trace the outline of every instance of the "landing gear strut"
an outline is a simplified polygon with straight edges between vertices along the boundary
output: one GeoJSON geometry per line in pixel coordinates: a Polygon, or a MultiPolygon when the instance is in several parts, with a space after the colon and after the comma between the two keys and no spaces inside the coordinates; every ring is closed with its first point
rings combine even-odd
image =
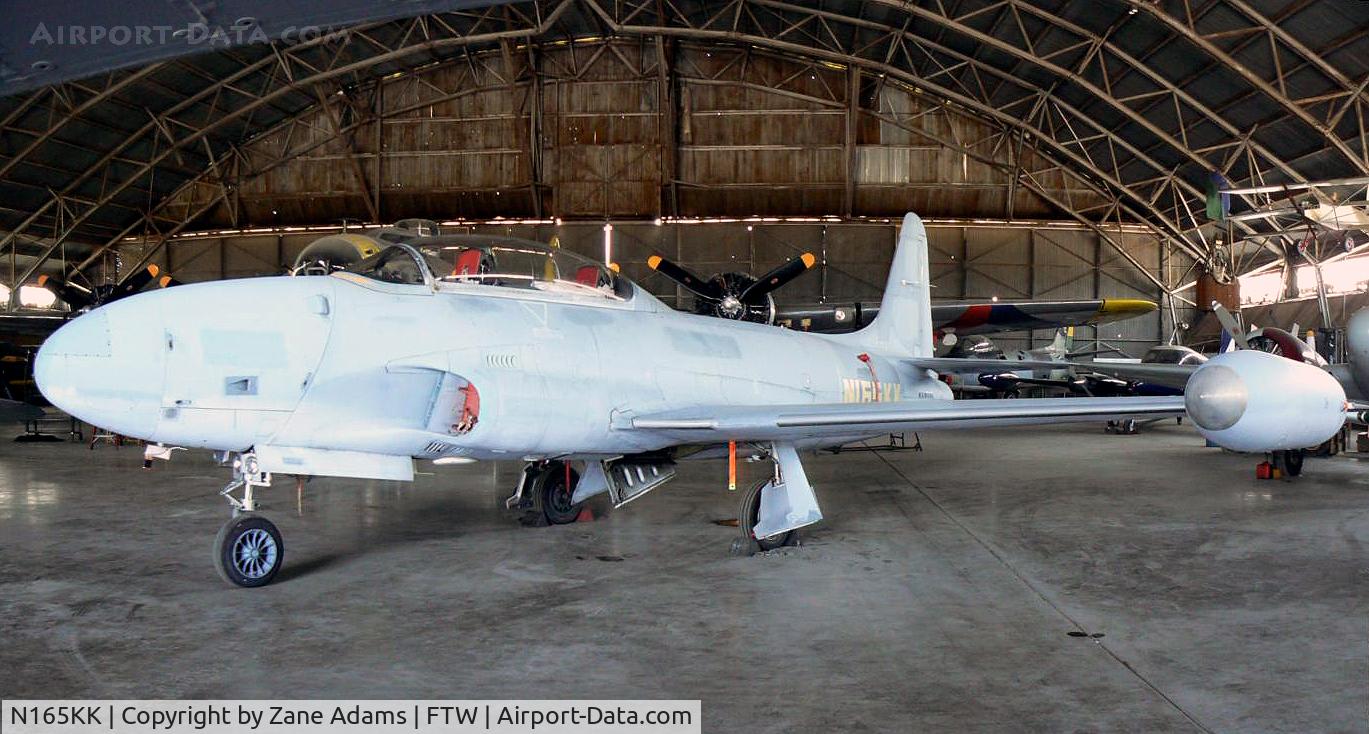
{"type": "Polygon", "coordinates": [[[538,526],[568,524],[576,521],[584,504],[571,501],[580,475],[567,462],[554,460],[529,464],[525,467],[517,492],[506,503],[510,509],[518,508],[521,512],[518,520],[526,526],[538,526]]]}
{"type": "Polygon", "coordinates": [[[252,588],[266,585],[274,579],[283,562],[284,546],[281,534],[272,522],[256,514],[255,488],[270,486],[271,473],[260,471],[256,456],[249,452],[233,460],[234,478],[220,493],[232,506],[232,517],[220,530],[215,538],[214,553],[215,568],[223,579],[238,586],[252,588]],[[233,496],[233,491],[242,489],[241,499],[233,496]]]}
{"type": "Polygon", "coordinates": [[[1290,477],[1300,476],[1305,456],[1305,451],[1301,449],[1294,450],[1276,451],[1271,453],[1271,464],[1285,476],[1290,477]]]}

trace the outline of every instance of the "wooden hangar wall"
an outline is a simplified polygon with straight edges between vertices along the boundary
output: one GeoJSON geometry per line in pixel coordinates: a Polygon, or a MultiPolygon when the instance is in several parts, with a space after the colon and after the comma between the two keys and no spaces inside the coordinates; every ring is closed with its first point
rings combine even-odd
{"type": "MultiPolygon", "coordinates": [[[[780,303],[879,301],[898,230],[894,222],[864,223],[715,222],[693,223],[618,221],[611,224],[612,257],[629,276],[669,304],[689,307],[690,295],[644,265],[650,254],[662,254],[705,276],[728,270],[759,274],[808,250],[819,257],[819,265],[778,292],[780,303]]],[[[1158,288],[1093,231],[1075,225],[955,225],[932,223],[928,227],[935,299],[1089,299],[1097,297],[1144,298],[1165,303],[1158,288]]],[[[304,246],[326,233],[314,232],[184,237],[153,246],[131,243],[119,249],[119,260],[126,264],[148,257],[185,282],[283,273],[304,246]]],[[[563,247],[595,259],[603,258],[605,233],[603,222],[489,224],[452,227],[451,231],[506,234],[545,242],[557,236],[563,247]]],[[[1166,310],[1124,322],[1076,331],[1076,342],[1107,341],[1139,357],[1147,346],[1167,340],[1176,314],[1180,323],[1193,321],[1193,311],[1185,306],[1172,313],[1166,310]]],[[[1139,231],[1124,231],[1110,235],[1156,278],[1173,287],[1192,272],[1192,261],[1165,249],[1156,236],[1139,231]]],[[[1007,349],[1045,345],[1054,336],[1049,330],[997,339],[1007,349]]]]}
{"type": "Polygon", "coordinates": [[[548,43],[529,48],[479,53],[363,84],[320,99],[320,104],[242,145],[235,169],[251,173],[227,198],[220,183],[206,179],[169,200],[161,212],[173,219],[201,213],[194,227],[336,223],[345,218],[389,222],[406,217],[488,220],[497,216],[577,219],[742,216],[897,216],[910,209],[929,217],[1071,219],[1076,211],[1101,222],[1110,204],[1082,179],[1035,153],[1032,141],[920,90],[844,66],[745,48],[670,42],[668,52],[654,43],[618,40],[548,43]]]}

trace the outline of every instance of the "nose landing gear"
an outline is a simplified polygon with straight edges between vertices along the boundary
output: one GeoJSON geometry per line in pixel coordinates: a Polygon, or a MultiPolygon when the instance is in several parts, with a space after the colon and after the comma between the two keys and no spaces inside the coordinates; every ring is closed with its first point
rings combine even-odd
{"type": "Polygon", "coordinates": [[[270,520],[255,514],[256,504],[254,488],[270,486],[271,473],[260,471],[256,456],[249,452],[233,460],[234,478],[220,493],[231,504],[233,517],[221,528],[216,537],[214,547],[214,562],[216,570],[224,580],[241,587],[252,588],[266,585],[274,579],[283,562],[284,546],[280,532],[270,520]],[[239,488],[243,489],[241,499],[234,497],[232,493],[239,488]]]}

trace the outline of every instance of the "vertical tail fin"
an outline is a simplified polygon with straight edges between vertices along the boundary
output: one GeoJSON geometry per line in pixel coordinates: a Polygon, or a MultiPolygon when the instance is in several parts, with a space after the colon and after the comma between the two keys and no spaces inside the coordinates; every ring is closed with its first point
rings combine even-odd
{"type": "Polygon", "coordinates": [[[1072,346],[1072,327],[1069,327],[1067,335],[1067,328],[1058,328],[1053,338],[1051,346],[1051,353],[1067,356],[1072,346]]]}
{"type": "Polygon", "coordinates": [[[866,348],[899,357],[932,357],[934,351],[930,303],[930,282],[927,235],[922,221],[916,214],[909,212],[904,217],[879,312],[870,324],[850,337],[866,348]]]}

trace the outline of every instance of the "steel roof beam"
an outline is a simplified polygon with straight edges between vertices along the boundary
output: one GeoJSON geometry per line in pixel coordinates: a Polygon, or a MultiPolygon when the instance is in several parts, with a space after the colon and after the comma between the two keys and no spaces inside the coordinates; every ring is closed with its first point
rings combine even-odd
{"type": "MultiPolygon", "coordinates": [[[[282,96],[300,91],[308,86],[415,53],[445,47],[492,41],[508,37],[526,37],[535,35],[541,30],[541,26],[512,30],[507,29],[484,32],[477,35],[427,40],[413,46],[405,47],[359,61],[326,68],[308,79],[307,83],[287,82],[274,90],[232,110],[185,135],[168,143],[164,150],[155,154],[136,171],[103,197],[97,204],[74,218],[54,241],[45,255],[50,257],[91,214],[182,147],[194,143],[219,127],[259,108],[282,96]]],[[[53,201],[49,202],[0,240],[0,252],[13,241],[14,237],[33,223],[39,215],[51,208],[53,201]]],[[[268,56],[230,76],[225,82],[231,82],[265,65],[278,63],[277,56],[268,56]]],[[[552,23],[573,0],[562,0],[546,23],[552,23]]],[[[314,44],[299,44],[288,48],[282,55],[288,58],[298,54],[304,46],[312,48],[314,44]]],[[[27,268],[16,282],[23,282],[33,275],[41,265],[41,261],[27,268]]],[[[146,125],[122,147],[156,127],[154,120],[146,125]]],[[[198,100],[211,90],[207,90],[176,106],[180,110],[198,100]]],[[[476,19],[475,28],[489,18],[487,14],[476,19]]],[[[69,186],[68,191],[89,176],[89,172],[69,186]]],[[[107,161],[117,151],[112,151],[96,168],[107,161]]],[[[333,56],[335,62],[340,59],[340,53],[333,56]]],[[[313,68],[306,62],[300,62],[307,68],[313,68]]]]}
{"type": "MultiPolygon", "coordinates": [[[[1355,152],[1327,126],[1315,118],[1307,111],[1248,67],[1229,56],[1222,50],[1187,24],[1167,13],[1159,4],[1137,3],[1135,7],[1143,8],[1160,22],[1230,70],[1244,79],[1267,97],[1277,103],[1293,116],[1318,133],[1348,160],[1356,166],[1360,172],[1369,172],[1369,161],[1355,152]]],[[[1359,93],[1351,85],[1347,90],[1353,102],[1359,93]]]]}
{"type": "Polygon", "coordinates": [[[130,85],[142,80],[162,67],[160,63],[153,63],[126,75],[117,81],[111,80],[104,88],[61,117],[34,138],[31,142],[0,165],[0,180],[6,176],[21,162],[50,139],[67,124],[114,96],[130,85]]]}

